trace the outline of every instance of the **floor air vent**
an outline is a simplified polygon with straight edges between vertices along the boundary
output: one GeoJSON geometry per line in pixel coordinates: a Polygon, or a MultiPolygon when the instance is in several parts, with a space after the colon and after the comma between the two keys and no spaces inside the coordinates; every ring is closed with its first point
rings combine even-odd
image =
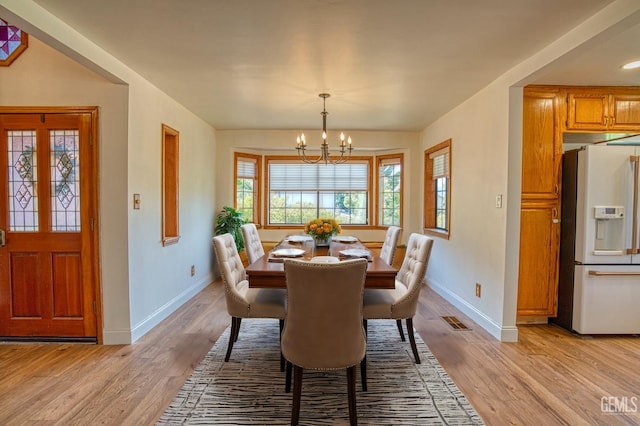
{"type": "Polygon", "coordinates": [[[462,330],[471,330],[457,318],[454,316],[443,316],[442,318],[455,330],[459,331],[462,330]]]}

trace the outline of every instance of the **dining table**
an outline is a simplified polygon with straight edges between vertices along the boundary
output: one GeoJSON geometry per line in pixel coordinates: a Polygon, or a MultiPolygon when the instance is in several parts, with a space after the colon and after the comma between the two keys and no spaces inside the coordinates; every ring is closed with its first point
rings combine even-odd
{"type": "Polygon", "coordinates": [[[260,288],[286,288],[284,265],[285,259],[290,258],[319,262],[338,261],[354,258],[363,257],[368,260],[365,282],[365,288],[380,289],[395,289],[395,278],[398,270],[384,261],[375,253],[370,250],[358,239],[354,237],[336,237],[330,240],[327,246],[316,246],[315,241],[304,236],[289,236],[281,241],[271,250],[246,268],[249,287],[260,288]]]}

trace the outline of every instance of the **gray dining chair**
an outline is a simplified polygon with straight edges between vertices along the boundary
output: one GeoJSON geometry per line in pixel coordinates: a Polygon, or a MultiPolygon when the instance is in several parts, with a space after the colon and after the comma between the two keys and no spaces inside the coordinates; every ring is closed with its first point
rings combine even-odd
{"type": "Polygon", "coordinates": [[[265,254],[260,237],[255,224],[253,223],[249,223],[241,225],[241,231],[243,238],[245,246],[245,250],[247,255],[247,259],[249,264],[253,263],[260,258],[265,254]]]}
{"type": "Polygon", "coordinates": [[[367,259],[357,259],[334,263],[319,263],[290,259],[286,259],[284,263],[287,292],[287,308],[281,342],[282,353],[287,361],[286,390],[290,389],[291,373],[292,365],[294,382],[291,425],[298,424],[299,417],[303,370],[308,369],[324,370],[347,369],[348,400],[350,423],[354,426],[357,422],[355,382],[355,366],[360,363],[362,376],[363,390],[366,390],[366,338],[363,325],[362,308],[363,293],[367,264],[367,259]]]}
{"type": "Polygon", "coordinates": [[[380,253],[380,258],[388,264],[392,266],[395,255],[400,235],[402,229],[397,226],[389,226],[387,230],[383,244],[380,253]]]}
{"type": "MultiPolygon", "coordinates": [[[[286,291],[282,289],[249,288],[245,270],[238,252],[232,235],[228,233],[213,237],[213,242],[218,263],[224,286],[227,310],[232,319],[228,346],[224,361],[228,363],[234,343],[238,337],[242,318],[271,318],[280,320],[280,329],[283,329],[285,314],[286,291]]],[[[281,357],[281,370],[284,370],[284,358],[281,357]]]]}
{"type": "Polygon", "coordinates": [[[363,316],[366,330],[367,320],[378,319],[395,319],[402,339],[404,341],[404,334],[402,330],[402,319],[406,319],[406,325],[412,350],[414,355],[416,364],[421,364],[415,341],[413,325],[413,320],[417,307],[419,295],[423,284],[434,240],[422,234],[412,233],[407,244],[406,254],[401,267],[395,278],[395,289],[366,289],[364,293],[363,306],[363,316]]]}

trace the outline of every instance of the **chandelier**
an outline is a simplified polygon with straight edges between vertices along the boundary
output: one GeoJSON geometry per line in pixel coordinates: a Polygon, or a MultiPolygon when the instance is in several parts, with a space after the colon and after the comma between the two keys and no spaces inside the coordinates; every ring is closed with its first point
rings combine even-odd
{"type": "Polygon", "coordinates": [[[314,159],[308,158],[306,154],[306,140],[303,133],[297,137],[297,144],[296,148],[299,156],[303,162],[311,164],[317,163],[322,161],[326,164],[340,164],[346,162],[351,155],[352,147],[352,142],[350,136],[345,142],[345,135],[341,131],[339,144],[340,148],[340,156],[332,160],[330,157],[329,148],[329,144],[327,143],[326,122],[328,113],[326,110],[326,99],[331,95],[327,93],[320,93],[319,97],[323,98],[323,110],[321,113],[323,122],[321,152],[320,156],[314,159]]]}

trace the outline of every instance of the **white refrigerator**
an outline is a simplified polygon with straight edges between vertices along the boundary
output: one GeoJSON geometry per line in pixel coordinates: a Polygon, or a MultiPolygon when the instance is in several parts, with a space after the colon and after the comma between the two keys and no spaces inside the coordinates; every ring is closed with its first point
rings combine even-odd
{"type": "Polygon", "coordinates": [[[616,145],[591,145],[579,150],[565,153],[563,157],[563,173],[558,317],[555,322],[564,327],[581,334],[640,334],[640,248],[639,193],[640,147],[616,145]]]}

